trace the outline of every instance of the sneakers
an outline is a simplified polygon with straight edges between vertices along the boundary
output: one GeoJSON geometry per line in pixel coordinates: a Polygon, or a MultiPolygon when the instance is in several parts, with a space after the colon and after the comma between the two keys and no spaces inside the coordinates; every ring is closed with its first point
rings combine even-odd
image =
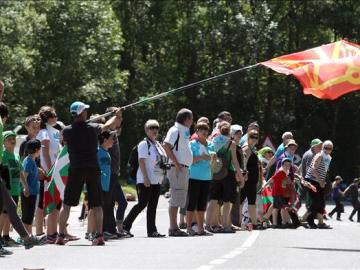
{"type": "Polygon", "coordinates": [[[113,234],[109,232],[104,232],[103,234],[104,240],[105,238],[105,241],[113,239],[117,239],[118,238],[117,234],[113,234]]]}
{"type": "Polygon", "coordinates": [[[18,241],[18,242],[23,244],[25,249],[30,249],[34,247],[34,246],[39,244],[37,238],[33,236],[30,236],[30,237],[24,240],[20,239],[22,240],[18,241]]]}
{"type": "Polygon", "coordinates": [[[319,224],[317,225],[318,229],[332,229],[332,227],[331,226],[324,223],[319,224]]]}
{"type": "Polygon", "coordinates": [[[13,253],[13,252],[2,247],[0,249],[0,256],[8,255],[12,255],[13,253]]]}
{"type": "Polygon", "coordinates": [[[55,244],[58,245],[65,245],[65,234],[61,233],[59,233],[56,240],[55,244]]]}
{"type": "Polygon", "coordinates": [[[6,237],[3,237],[3,246],[8,247],[16,247],[20,245],[15,241],[15,240],[8,236],[4,236],[6,237]]]}
{"type": "Polygon", "coordinates": [[[46,244],[55,244],[55,243],[57,239],[57,233],[56,233],[52,235],[47,235],[46,238],[46,244]]]}
{"type": "Polygon", "coordinates": [[[96,234],[95,238],[93,239],[92,244],[94,246],[101,246],[105,245],[105,242],[104,238],[102,234],[96,234]]]}

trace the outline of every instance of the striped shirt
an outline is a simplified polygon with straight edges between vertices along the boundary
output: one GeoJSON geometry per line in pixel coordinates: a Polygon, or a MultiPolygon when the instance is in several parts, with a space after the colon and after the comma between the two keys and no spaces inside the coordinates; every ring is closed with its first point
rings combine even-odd
{"type": "MultiPolygon", "coordinates": [[[[325,166],[325,161],[324,163],[323,157],[320,157],[320,161],[319,165],[316,170],[316,171],[320,178],[320,180],[324,181],[326,180],[327,170],[325,166]]],[[[314,170],[313,168],[315,161],[320,154],[321,156],[321,153],[319,153],[312,159],[311,166],[308,168],[305,179],[306,178],[318,182],[314,174],[314,170]]]]}

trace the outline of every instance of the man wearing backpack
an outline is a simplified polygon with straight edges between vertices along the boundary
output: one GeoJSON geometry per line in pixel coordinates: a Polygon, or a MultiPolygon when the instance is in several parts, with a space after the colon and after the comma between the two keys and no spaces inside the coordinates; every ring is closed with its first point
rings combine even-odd
{"type": "Polygon", "coordinates": [[[167,155],[170,159],[171,168],[168,172],[168,176],[170,183],[170,191],[171,197],[169,201],[169,215],[170,221],[169,236],[179,237],[184,236],[188,236],[187,233],[180,230],[177,223],[177,219],[178,209],[186,207],[186,198],[188,189],[189,171],[189,167],[193,161],[193,155],[189,144],[190,132],[190,128],[193,123],[193,113],[188,109],[181,109],[177,114],[176,121],[173,127],[170,128],[164,141],[164,148],[167,155]]]}

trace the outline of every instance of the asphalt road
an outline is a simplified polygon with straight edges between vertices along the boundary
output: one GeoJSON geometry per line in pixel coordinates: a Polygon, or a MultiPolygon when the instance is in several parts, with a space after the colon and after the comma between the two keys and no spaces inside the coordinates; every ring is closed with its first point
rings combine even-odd
{"type": "MultiPolygon", "coordinates": [[[[137,219],[132,230],[136,237],[129,239],[108,241],[104,247],[94,247],[85,239],[69,243],[65,246],[48,245],[35,247],[27,251],[22,248],[11,248],[14,254],[0,259],[0,269],[37,269],[41,268],[50,269],[360,269],[360,224],[350,222],[347,218],[352,208],[346,205],[342,223],[333,219],[328,222],[334,228],[330,230],[313,230],[302,228],[297,229],[277,230],[269,229],[264,231],[240,232],[233,234],[219,234],[209,237],[198,237],[151,239],[146,237],[146,219],[144,211],[137,219]]],[[[167,233],[168,222],[167,207],[167,201],[162,196],[159,205],[157,215],[158,230],[162,233],[167,233]]],[[[74,207],[70,219],[70,232],[83,238],[85,231],[84,225],[77,220],[80,209],[74,207]]]]}

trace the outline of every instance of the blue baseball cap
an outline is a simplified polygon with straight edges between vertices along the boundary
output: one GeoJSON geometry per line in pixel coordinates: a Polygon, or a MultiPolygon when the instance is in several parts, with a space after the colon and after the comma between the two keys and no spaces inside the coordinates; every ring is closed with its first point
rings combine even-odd
{"type": "Polygon", "coordinates": [[[70,107],[70,111],[72,115],[77,115],[75,116],[79,115],[85,110],[90,108],[90,106],[82,102],[78,101],[74,102],[73,102],[70,107]]]}

